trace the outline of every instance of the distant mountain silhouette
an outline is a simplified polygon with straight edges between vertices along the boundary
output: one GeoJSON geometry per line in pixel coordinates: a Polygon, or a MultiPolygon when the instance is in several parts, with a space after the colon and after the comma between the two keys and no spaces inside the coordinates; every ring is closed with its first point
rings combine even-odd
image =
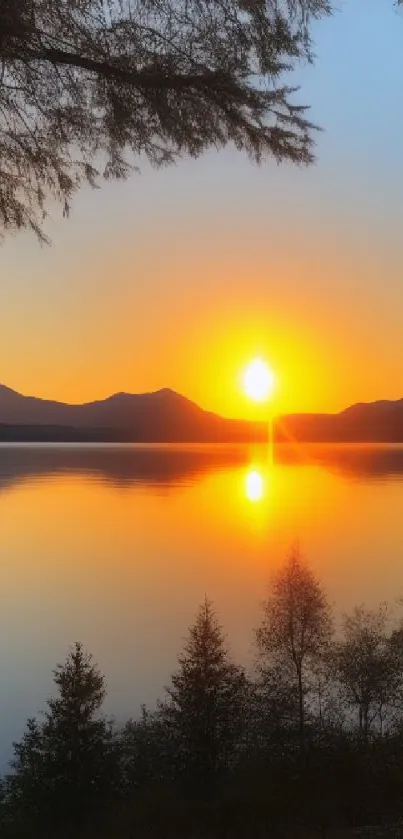
{"type": "Polygon", "coordinates": [[[276,430],[277,439],[310,442],[322,442],[391,443],[403,442],[403,399],[395,401],[380,401],[356,404],[337,414],[303,414],[289,415],[281,418],[277,421],[276,430]]]}
{"type": "Polygon", "coordinates": [[[248,440],[256,436],[263,440],[267,430],[262,426],[236,420],[228,420],[203,410],[188,399],[169,389],[163,389],[153,393],[138,394],[118,393],[106,399],[80,405],[74,405],[24,396],[0,384],[0,441],[100,442],[239,442],[248,440]]]}
{"type": "MultiPolygon", "coordinates": [[[[78,405],[74,405],[24,396],[0,384],[0,441],[83,442],[238,442],[264,440],[267,436],[266,424],[227,419],[203,410],[188,399],[169,389],[163,389],[153,393],[138,394],[118,393],[106,399],[78,405]]],[[[339,414],[293,414],[278,418],[275,424],[276,441],[320,442],[403,442],[403,399],[354,405],[339,414]]]]}

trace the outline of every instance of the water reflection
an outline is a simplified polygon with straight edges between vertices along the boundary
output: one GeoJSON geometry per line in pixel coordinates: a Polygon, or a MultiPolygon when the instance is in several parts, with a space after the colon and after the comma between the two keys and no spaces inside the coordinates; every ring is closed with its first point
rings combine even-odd
{"type": "Polygon", "coordinates": [[[9,754],[11,740],[20,738],[26,719],[42,706],[51,687],[51,670],[75,639],[81,639],[99,661],[108,678],[109,712],[121,720],[136,715],[140,702],[155,702],[176,664],[176,656],[196,608],[206,593],[214,601],[229,638],[233,657],[246,664],[250,661],[252,632],[259,622],[260,605],[270,574],[294,540],[298,539],[336,607],[342,611],[364,601],[370,608],[403,594],[402,533],[403,447],[337,446],[276,446],[271,467],[266,447],[230,446],[0,446],[0,588],[3,594],[0,616],[0,663],[4,687],[1,700],[0,756],[9,754]]]}
{"type": "Polygon", "coordinates": [[[23,482],[45,480],[51,476],[76,475],[121,487],[139,484],[158,489],[194,485],[204,476],[229,469],[244,468],[250,473],[256,471],[261,475],[261,482],[257,477],[247,478],[246,491],[247,497],[264,494],[266,472],[284,466],[319,467],[350,480],[358,481],[398,479],[403,473],[403,446],[337,445],[279,445],[268,451],[267,446],[225,445],[144,446],[138,445],[65,445],[0,444],[0,491],[23,482]]]}
{"type": "Polygon", "coordinates": [[[0,445],[0,490],[27,481],[45,481],[50,477],[74,475],[119,487],[138,485],[157,488],[173,488],[195,484],[203,475],[249,464],[250,458],[248,446],[210,445],[116,445],[26,444],[0,445]]]}

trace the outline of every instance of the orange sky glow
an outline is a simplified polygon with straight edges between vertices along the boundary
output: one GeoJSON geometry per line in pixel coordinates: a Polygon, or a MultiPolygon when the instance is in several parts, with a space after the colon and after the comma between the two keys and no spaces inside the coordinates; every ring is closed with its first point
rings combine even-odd
{"type": "Polygon", "coordinates": [[[266,409],[247,400],[240,381],[246,364],[255,357],[264,357],[276,373],[277,385],[273,400],[273,412],[338,411],[354,402],[403,397],[402,354],[401,212],[403,119],[396,105],[403,68],[403,19],[390,4],[389,11],[371,0],[358,0],[322,25],[316,34],[317,66],[303,68],[294,81],[301,84],[301,101],[311,102],[311,119],[326,129],[317,136],[317,163],[306,169],[266,162],[260,169],[230,147],[156,172],[145,165],[124,184],[104,184],[101,191],[82,190],[74,203],[71,218],[64,222],[55,208],[47,228],[53,247],[42,249],[30,235],[7,239],[2,248],[0,295],[0,381],[26,394],[74,402],[103,398],[117,391],[142,392],[170,386],[206,408],[227,416],[253,418],[266,409]],[[384,49],[386,58],[380,75],[372,56],[384,49]],[[373,117],[372,89],[378,90],[376,121],[373,117]]]}
{"type": "Polygon", "coordinates": [[[339,252],[333,265],[327,261],[325,252],[315,266],[310,248],[297,259],[277,253],[270,257],[263,246],[250,261],[248,251],[237,245],[230,256],[214,252],[194,262],[190,242],[178,265],[172,245],[163,270],[144,242],[135,258],[140,282],[133,282],[133,254],[127,244],[123,250],[115,240],[103,261],[87,252],[80,267],[69,257],[59,269],[57,282],[40,280],[32,292],[39,314],[28,317],[18,336],[13,318],[21,322],[20,312],[11,310],[0,340],[4,342],[2,382],[26,394],[77,402],[106,397],[116,391],[142,392],[171,386],[205,408],[232,417],[257,418],[264,415],[267,406],[253,404],[244,393],[242,378],[246,363],[257,356],[265,359],[277,375],[271,409],[276,413],[299,411],[337,411],[356,401],[400,397],[400,355],[393,353],[393,315],[387,348],[379,339],[378,317],[386,301],[375,303],[369,280],[378,269],[373,255],[372,263],[360,254],[360,265],[350,265],[350,274],[356,271],[355,292],[349,292],[345,266],[351,255],[339,252]],[[120,277],[117,291],[110,287],[112,271],[120,277]],[[367,291],[358,304],[361,289],[367,291]],[[41,331],[37,330],[37,317],[41,323],[41,331]]]}

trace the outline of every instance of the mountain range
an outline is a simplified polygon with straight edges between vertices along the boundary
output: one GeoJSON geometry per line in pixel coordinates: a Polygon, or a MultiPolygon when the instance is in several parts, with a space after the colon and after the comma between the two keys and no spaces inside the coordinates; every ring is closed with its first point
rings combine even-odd
{"type": "MultiPolygon", "coordinates": [[[[238,442],[263,440],[267,438],[267,424],[227,419],[202,409],[190,400],[170,389],[141,394],[117,393],[103,400],[76,405],[24,396],[5,386],[0,384],[0,441],[99,442],[238,442]]],[[[381,401],[354,405],[337,414],[290,414],[275,419],[274,432],[277,441],[324,442],[403,442],[403,399],[395,401],[381,401]]]]}

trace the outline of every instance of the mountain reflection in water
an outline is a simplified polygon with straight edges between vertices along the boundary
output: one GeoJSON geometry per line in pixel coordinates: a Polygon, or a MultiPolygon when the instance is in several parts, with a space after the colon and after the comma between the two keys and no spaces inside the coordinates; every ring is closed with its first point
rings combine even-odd
{"type": "MultiPolygon", "coordinates": [[[[171,488],[189,485],[211,472],[249,466],[251,475],[253,470],[268,469],[268,454],[263,446],[202,445],[198,446],[158,445],[43,445],[18,444],[14,445],[0,445],[0,490],[25,481],[72,473],[119,486],[138,484],[171,488]]],[[[403,446],[373,445],[282,445],[275,447],[274,464],[278,466],[318,466],[352,480],[376,480],[389,479],[403,474],[403,446]]],[[[258,480],[255,476],[253,488],[250,484],[248,491],[251,495],[261,493],[257,486],[258,480]]]]}

